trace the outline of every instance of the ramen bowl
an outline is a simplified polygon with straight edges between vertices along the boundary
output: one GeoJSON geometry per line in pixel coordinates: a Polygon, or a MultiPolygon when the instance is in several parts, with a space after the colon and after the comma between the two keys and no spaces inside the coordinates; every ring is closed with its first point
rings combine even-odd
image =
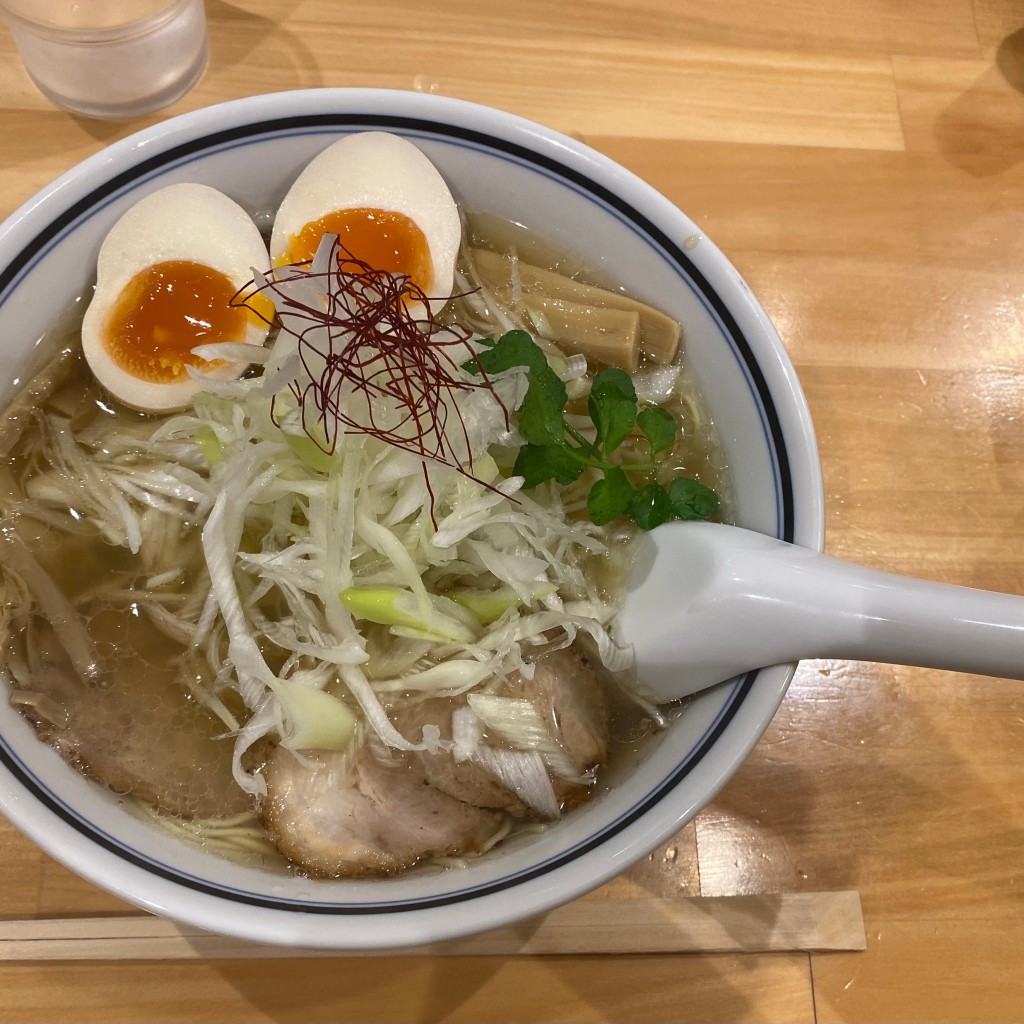
{"type": "MultiPolygon", "coordinates": [[[[68,171],[0,225],[0,376],[12,394],[41,337],[91,287],[98,250],[107,231],[132,203],[161,186],[191,180],[219,188],[251,211],[273,211],[298,172],[326,145],[347,133],[378,129],[406,137],[430,156],[464,206],[524,225],[683,323],[687,359],[714,418],[731,472],[733,513],[738,524],[819,550],[823,534],[823,486],[810,417],[791,364],[766,315],[733,266],[681,211],[637,177],[585,145],[538,125],[492,109],[431,95],[371,90],[317,90],[253,97],[173,118],[115,144],[68,171]]],[[[636,762],[615,772],[605,790],[542,832],[517,837],[460,869],[410,871],[388,879],[314,880],[276,869],[247,866],[187,844],[129,813],[118,796],[86,780],[37,738],[31,725],[4,700],[0,702],[0,807],[10,820],[68,868],[140,907],[206,929],[282,945],[349,950],[392,948],[450,939],[536,915],[593,889],[643,857],[687,823],[720,789],[764,732],[785,693],[795,667],[774,665],[699,694],[636,762]]]]}

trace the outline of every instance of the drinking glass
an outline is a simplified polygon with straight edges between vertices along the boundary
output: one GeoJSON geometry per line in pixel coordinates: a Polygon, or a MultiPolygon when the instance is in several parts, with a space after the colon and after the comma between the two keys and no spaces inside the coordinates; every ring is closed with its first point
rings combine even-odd
{"type": "Polygon", "coordinates": [[[0,0],[0,12],[5,16],[24,65],[37,87],[56,104],[76,113],[99,118],[128,118],[158,110],[183,96],[199,78],[207,61],[207,33],[203,0],[0,0]]]}

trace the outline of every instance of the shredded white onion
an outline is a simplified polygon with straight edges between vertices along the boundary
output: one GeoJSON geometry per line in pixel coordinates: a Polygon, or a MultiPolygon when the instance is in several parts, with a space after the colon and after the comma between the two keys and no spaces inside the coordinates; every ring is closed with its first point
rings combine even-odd
{"type": "Polygon", "coordinates": [[[545,819],[554,820],[560,817],[561,811],[544,758],[536,751],[511,750],[484,745],[478,748],[472,758],[488,770],[526,805],[545,819]]]}
{"type": "Polygon", "coordinates": [[[554,736],[535,705],[529,700],[504,697],[480,693],[472,693],[468,696],[469,706],[487,727],[497,733],[514,748],[521,751],[531,751],[540,755],[548,769],[560,778],[574,782],[584,781],[558,739],[554,736]]]}
{"type": "MultiPolygon", "coordinates": [[[[196,694],[235,733],[234,776],[248,793],[261,793],[263,781],[242,769],[242,755],[260,737],[276,731],[281,739],[317,735],[314,708],[338,720],[333,734],[343,732],[344,716],[323,687],[341,685],[343,702],[359,708],[364,728],[386,746],[402,750],[438,749],[439,735],[403,736],[388,716],[396,694],[458,695],[485,700],[477,713],[515,749],[489,753],[464,730],[454,741],[460,757],[479,757],[536,812],[554,817],[556,806],[543,764],[566,779],[576,773],[528,709],[487,704],[490,681],[532,672],[531,655],[538,646],[564,646],[583,633],[613,671],[627,665],[630,656],[606,631],[615,609],[590,596],[586,561],[606,551],[600,528],[567,515],[559,489],[547,484],[524,493],[523,479],[508,472],[522,441],[507,415],[522,404],[529,381],[520,368],[495,374],[489,390],[459,367],[481,339],[445,349],[446,369],[466,387],[443,397],[436,415],[448,418],[443,450],[426,456],[387,443],[372,431],[339,428],[328,445],[310,439],[322,428],[314,402],[295,399],[329,365],[283,329],[269,349],[236,343],[204,344],[195,351],[204,358],[265,366],[261,376],[216,382],[206,377],[191,411],[171,417],[149,436],[128,426],[113,437],[98,429],[73,436],[67,421],[50,414],[42,425],[51,470],[34,476],[35,497],[94,522],[112,542],[142,553],[152,587],[169,587],[184,577],[165,560],[187,530],[202,553],[210,585],[185,606],[143,599],[141,609],[162,633],[188,645],[213,679],[196,694]],[[376,623],[397,653],[370,659],[368,621],[354,619],[341,594],[357,588],[400,588],[402,621],[376,623]],[[485,625],[446,595],[454,580],[471,591],[514,595],[498,619],[485,625]],[[238,692],[251,715],[240,730],[224,699],[230,689],[238,692]]],[[[277,315],[292,318],[313,348],[348,344],[348,337],[328,337],[303,309],[321,302],[320,283],[301,270],[274,271],[277,315]]],[[[513,330],[525,324],[483,288],[466,300],[479,306],[481,320],[513,330]]],[[[374,398],[374,425],[404,430],[402,409],[374,398]]],[[[557,362],[564,381],[585,380],[586,359],[576,355],[557,362]]],[[[332,397],[352,417],[370,400],[342,386],[332,397]]],[[[83,672],[92,661],[86,641],[72,628],[69,640],[83,672]]],[[[460,290],[471,291],[478,282],[461,279],[460,290]]],[[[68,608],[53,608],[55,619],[68,618],[68,608]]]]}

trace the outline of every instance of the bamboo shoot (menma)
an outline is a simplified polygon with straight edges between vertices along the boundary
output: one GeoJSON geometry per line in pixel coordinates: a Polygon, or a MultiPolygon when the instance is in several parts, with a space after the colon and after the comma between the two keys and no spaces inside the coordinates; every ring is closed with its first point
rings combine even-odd
{"type": "MultiPolygon", "coordinates": [[[[538,329],[572,354],[577,352],[631,372],[635,371],[641,356],[657,363],[666,364],[675,361],[681,337],[681,326],[664,313],[624,294],[577,281],[564,275],[517,260],[514,265],[519,281],[520,305],[538,329]]],[[[513,261],[508,257],[484,249],[474,249],[472,254],[478,275],[504,302],[512,304],[513,288],[513,261]]]]}

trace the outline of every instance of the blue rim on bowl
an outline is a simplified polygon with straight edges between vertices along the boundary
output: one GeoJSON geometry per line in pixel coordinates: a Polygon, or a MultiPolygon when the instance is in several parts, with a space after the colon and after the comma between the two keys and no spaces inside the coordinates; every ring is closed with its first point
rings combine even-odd
{"type": "MultiPolygon", "coordinates": [[[[372,90],[313,90],[240,100],[174,118],[117,143],[73,169],[23,206],[0,229],[0,323],[24,284],[82,230],[103,237],[97,221],[110,220],[117,205],[169,175],[209,174],[206,164],[225,159],[241,166],[264,157],[271,146],[319,147],[340,134],[376,128],[480,162],[499,161],[515,184],[515,174],[540,176],[554,190],[630,234],[696,303],[719,336],[720,357],[733,361],[731,372],[746,387],[772,491],[761,495],[768,510],[755,525],[784,539],[821,549],[823,528],[822,485],[810,417],[792,367],[762,308],[724,257],[706,240],[692,252],[685,240],[700,237],[696,227],[663,197],[627,171],[584,145],[527,121],[476,105],[435,96],[372,90]]],[[[456,872],[445,882],[409,880],[333,883],[260,880],[249,872],[209,867],[210,855],[191,852],[169,859],[159,844],[150,846],[137,822],[104,828],[103,800],[63,766],[53,765],[11,712],[0,717],[0,808],[45,849],[91,880],[149,909],[214,930],[285,944],[347,948],[382,948],[443,939],[500,925],[565,901],[605,881],[674,833],[722,786],[767,727],[792,676],[792,666],[778,666],[749,674],[708,694],[696,724],[683,743],[661,754],[645,786],[581,829],[566,830],[564,842],[539,842],[535,856],[518,850],[486,871],[456,872]]],[[[39,324],[15,309],[37,333],[39,324]]]]}

